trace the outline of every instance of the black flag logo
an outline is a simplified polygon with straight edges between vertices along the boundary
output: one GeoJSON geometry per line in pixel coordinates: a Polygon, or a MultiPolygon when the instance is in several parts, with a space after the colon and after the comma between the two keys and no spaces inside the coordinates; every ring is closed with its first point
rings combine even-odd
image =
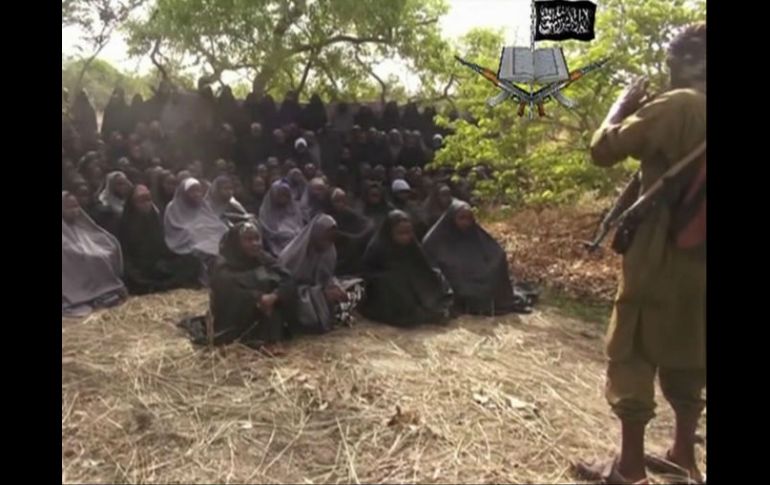
{"type": "Polygon", "coordinates": [[[584,41],[593,40],[595,36],[594,31],[596,4],[586,0],[571,1],[565,0],[536,0],[535,5],[535,41],[544,40],[554,40],[558,41],[572,39],[584,41]]]}

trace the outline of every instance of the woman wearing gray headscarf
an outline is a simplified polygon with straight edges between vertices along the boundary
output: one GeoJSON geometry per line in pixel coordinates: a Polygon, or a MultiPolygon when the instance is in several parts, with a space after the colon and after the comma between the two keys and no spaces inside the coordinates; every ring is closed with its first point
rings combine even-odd
{"type": "MultiPolygon", "coordinates": [[[[192,177],[184,180],[177,189],[173,199],[168,205],[164,214],[164,234],[166,243],[173,253],[184,255],[191,254],[199,258],[207,268],[219,254],[219,242],[227,231],[227,225],[217,216],[204,198],[202,186],[198,180],[192,177]]],[[[206,275],[204,271],[204,280],[206,275]]]]}
{"type": "Polygon", "coordinates": [[[225,214],[236,214],[245,216],[247,212],[243,206],[234,198],[234,185],[230,175],[222,175],[215,178],[205,196],[205,200],[217,216],[221,217],[225,214]]]}
{"type": "Polygon", "coordinates": [[[274,181],[260,208],[259,215],[260,228],[262,232],[264,248],[271,254],[277,256],[302,229],[304,225],[302,213],[298,203],[292,196],[291,187],[285,179],[274,181]]]}
{"type": "Polygon", "coordinates": [[[62,195],[62,315],[72,317],[85,316],[94,309],[113,306],[125,301],[126,289],[120,277],[123,270],[123,263],[120,245],[116,238],[100,227],[83,211],[74,195],[63,190],[62,195]]]}
{"type": "Polygon", "coordinates": [[[107,208],[117,216],[122,215],[126,201],[132,189],[132,185],[124,173],[120,171],[113,171],[108,174],[98,196],[98,200],[103,206],[107,208]]]}
{"type": "Polygon", "coordinates": [[[351,313],[363,296],[363,281],[359,279],[338,280],[334,277],[337,258],[334,241],[337,224],[331,216],[324,214],[319,214],[302,231],[279,255],[278,261],[292,276],[298,287],[298,300],[295,306],[295,318],[300,327],[311,333],[322,333],[331,329],[334,323],[349,324],[353,322],[351,313]]]}

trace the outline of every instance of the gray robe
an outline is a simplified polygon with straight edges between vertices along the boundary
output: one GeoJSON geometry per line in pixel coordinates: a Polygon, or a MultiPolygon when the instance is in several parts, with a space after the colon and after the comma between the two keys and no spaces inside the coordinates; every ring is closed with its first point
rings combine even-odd
{"type": "Polygon", "coordinates": [[[123,263],[120,245],[116,238],[96,224],[82,209],[75,222],[70,224],[62,220],[62,314],[69,316],[84,316],[94,309],[94,301],[116,293],[122,293],[126,290],[120,277],[123,271],[123,263]]]}
{"type": "Polygon", "coordinates": [[[337,254],[333,244],[325,252],[318,252],[313,245],[313,239],[330,228],[336,227],[336,223],[331,216],[324,214],[319,214],[283,249],[278,258],[278,262],[291,274],[297,285],[298,291],[298,299],[295,310],[297,320],[302,327],[318,332],[324,332],[331,329],[333,321],[333,311],[326,299],[324,289],[331,284],[339,284],[334,276],[337,254]]]}
{"type": "Polygon", "coordinates": [[[219,252],[219,244],[222,238],[227,231],[227,226],[214,212],[206,200],[198,207],[191,206],[183,197],[185,183],[181,183],[177,189],[173,199],[166,208],[164,215],[164,233],[166,244],[175,254],[193,254],[207,256],[217,256],[219,252]]]}

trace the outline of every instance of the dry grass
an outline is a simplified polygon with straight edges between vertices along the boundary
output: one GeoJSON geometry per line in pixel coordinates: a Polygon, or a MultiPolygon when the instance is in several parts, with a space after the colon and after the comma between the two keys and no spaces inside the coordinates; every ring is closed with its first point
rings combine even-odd
{"type": "MultiPolygon", "coordinates": [[[[62,321],[62,481],[67,482],[155,482],[178,483],[255,482],[444,482],[564,483],[573,481],[569,468],[570,459],[606,457],[614,448],[618,429],[602,397],[603,375],[600,329],[563,317],[546,307],[532,315],[500,318],[464,318],[445,327],[428,326],[409,331],[364,322],[320,337],[298,339],[290,344],[288,356],[271,360],[239,346],[215,351],[195,349],[174,325],[182,316],[201,313],[207,304],[205,292],[178,292],[131,300],[123,306],[79,321],[62,321]]],[[[671,428],[671,412],[661,405],[661,416],[652,423],[648,436],[651,451],[665,450],[671,428]]]]}

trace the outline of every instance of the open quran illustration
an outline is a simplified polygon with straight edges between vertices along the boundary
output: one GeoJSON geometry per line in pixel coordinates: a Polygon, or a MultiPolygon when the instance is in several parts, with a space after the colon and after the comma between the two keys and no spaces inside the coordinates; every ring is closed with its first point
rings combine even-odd
{"type": "Polygon", "coordinates": [[[561,47],[541,48],[535,49],[535,40],[562,40],[573,39],[586,41],[594,39],[594,25],[596,5],[588,0],[573,1],[563,0],[532,0],[532,25],[530,47],[506,46],[502,48],[499,66],[496,72],[455,56],[458,61],[480,74],[501,90],[499,94],[487,100],[488,105],[495,106],[509,99],[519,105],[518,115],[522,117],[529,106],[529,115],[532,119],[536,108],[540,117],[545,115],[543,104],[553,99],[568,108],[572,108],[577,104],[562,93],[564,89],[587,74],[600,68],[607,63],[609,59],[604,59],[575,70],[570,71],[561,47]],[[528,88],[522,87],[516,83],[529,83],[528,88]],[[535,84],[540,85],[539,89],[534,89],[535,84]]]}

